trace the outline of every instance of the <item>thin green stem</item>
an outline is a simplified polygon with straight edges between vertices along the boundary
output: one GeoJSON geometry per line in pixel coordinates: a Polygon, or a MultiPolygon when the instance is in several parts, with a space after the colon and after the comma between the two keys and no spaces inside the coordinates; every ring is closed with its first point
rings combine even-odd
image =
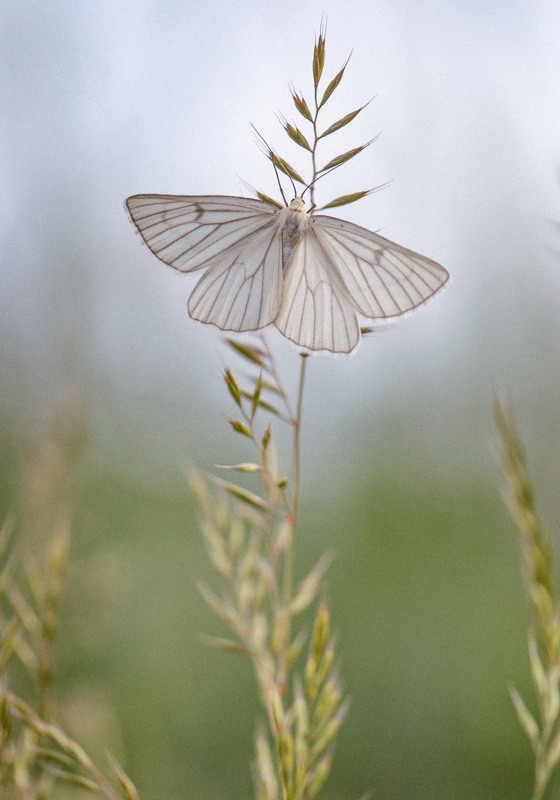
{"type": "Polygon", "coordinates": [[[289,395],[284,386],[279,373],[274,356],[265,335],[261,333],[261,341],[267,357],[268,365],[267,370],[274,380],[275,384],[284,403],[290,422],[293,420],[294,412],[291,403],[289,395]]]}
{"type": "Polygon", "coordinates": [[[300,354],[301,359],[296,411],[296,415],[293,421],[294,431],[294,440],[293,444],[294,450],[293,492],[292,513],[295,527],[297,520],[299,502],[300,486],[301,464],[301,428],[304,388],[305,384],[306,366],[308,356],[305,352],[300,354]]]}
{"type": "Polygon", "coordinates": [[[292,419],[293,431],[293,472],[292,476],[293,484],[291,503],[288,513],[289,529],[289,539],[287,543],[284,558],[283,585],[282,589],[284,626],[283,637],[283,646],[279,649],[281,654],[278,666],[278,683],[282,691],[286,687],[287,669],[286,659],[291,637],[291,619],[292,613],[290,609],[292,601],[294,564],[295,558],[295,533],[297,524],[300,490],[301,462],[301,428],[307,354],[301,353],[301,360],[299,382],[295,414],[292,419]]]}
{"type": "Polygon", "coordinates": [[[310,207],[313,208],[315,204],[314,200],[315,184],[317,175],[316,156],[316,152],[319,140],[317,133],[317,122],[319,113],[318,100],[318,87],[315,85],[314,92],[314,97],[315,111],[312,122],[313,130],[313,145],[311,153],[312,167],[313,172],[312,175],[312,180],[310,186],[310,207]]]}
{"type": "Polygon", "coordinates": [[[286,607],[290,604],[292,592],[294,559],[295,555],[295,533],[298,517],[301,469],[301,431],[303,400],[307,358],[307,354],[301,353],[300,373],[295,416],[292,421],[294,430],[293,443],[293,480],[292,503],[290,513],[290,525],[291,533],[289,542],[286,550],[284,580],[284,595],[286,607]]]}

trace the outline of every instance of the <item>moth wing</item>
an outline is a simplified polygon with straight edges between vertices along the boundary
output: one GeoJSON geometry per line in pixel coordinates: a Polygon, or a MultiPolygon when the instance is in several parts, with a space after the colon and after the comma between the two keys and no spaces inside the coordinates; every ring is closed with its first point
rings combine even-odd
{"type": "Polygon", "coordinates": [[[295,246],[285,270],[281,306],[275,324],[282,334],[299,346],[312,350],[325,350],[336,353],[349,353],[358,345],[360,334],[356,312],[329,252],[322,247],[314,226],[309,225],[295,246]]]}
{"type": "Polygon", "coordinates": [[[189,316],[199,321],[216,325],[223,330],[242,331],[259,329],[273,322],[279,312],[282,289],[282,239],[280,229],[267,230],[252,234],[249,241],[245,241],[241,251],[231,248],[220,256],[207,270],[197,283],[188,301],[189,316]]]}
{"type": "Polygon", "coordinates": [[[210,265],[223,256],[229,258],[251,244],[256,236],[264,232],[273,230],[278,224],[278,212],[265,202],[256,199],[220,196],[183,196],[150,194],[130,196],[125,203],[133,222],[150,250],[163,262],[182,272],[190,272],[210,265]]]}
{"type": "Polygon", "coordinates": [[[386,239],[355,224],[327,216],[319,215],[310,218],[310,226],[314,227],[322,249],[328,253],[338,272],[356,309],[365,317],[376,318],[391,318],[407,313],[427,300],[443,287],[449,277],[448,272],[436,262],[386,239]]]}

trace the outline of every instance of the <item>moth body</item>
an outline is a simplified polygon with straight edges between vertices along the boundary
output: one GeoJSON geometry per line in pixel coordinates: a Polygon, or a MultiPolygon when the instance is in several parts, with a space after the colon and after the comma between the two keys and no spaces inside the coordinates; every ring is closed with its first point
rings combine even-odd
{"type": "Polygon", "coordinates": [[[300,238],[305,232],[309,223],[308,215],[305,209],[305,204],[301,197],[297,197],[287,206],[279,211],[280,219],[279,223],[282,234],[282,264],[284,271],[295,246],[300,238]]]}

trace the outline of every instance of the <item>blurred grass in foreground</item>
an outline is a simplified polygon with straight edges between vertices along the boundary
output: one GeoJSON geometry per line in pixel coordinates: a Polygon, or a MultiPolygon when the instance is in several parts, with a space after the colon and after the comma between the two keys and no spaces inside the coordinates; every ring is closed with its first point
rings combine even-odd
{"type": "MultiPolygon", "coordinates": [[[[429,465],[386,464],[382,472],[372,459],[371,472],[361,467],[348,493],[331,501],[324,487],[303,504],[298,557],[304,569],[325,549],[334,548],[336,556],[329,573],[329,591],[342,656],[345,682],[353,701],[339,743],[326,797],[354,798],[371,788],[378,797],[426,799],[444,795],[461,800],[475,796],[514,800],[530,797],[531,755],[516,723],[507,688],[512,680],[523,696],[528,692],[524,632],[526,625],[515,544],[494,481],[458,475],[446,492],[431,479],[429,465]]],[[[56,654],[55,691],[61,722],[102,766],[109,749],[133,777],[142,798],[244,797],[251,793],[249,762],[257,709],[249,667],[242,660],[215,653],[200,642],[200,633],[219,630],[195,589],[195,579],[210,573],[187,492],[175,494],[136,485],[99,467],[94,474],[82,474],[82,488],[74,516],[69,569],[56,654]]]]}

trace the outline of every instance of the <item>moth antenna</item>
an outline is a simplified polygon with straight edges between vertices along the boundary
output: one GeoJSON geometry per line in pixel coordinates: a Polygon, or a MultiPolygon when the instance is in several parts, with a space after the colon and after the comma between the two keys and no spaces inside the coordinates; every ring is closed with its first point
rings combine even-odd
{"type": "Polygon", "coordinates": [[[283,199],[286,206],[288,206],[289,205],[282,186],[279,175],[279,171],[273,161],[273,165],[278,185],[283,199]]]}
{"type": "Polygon", "coordinates": [[[293,194],[294,198],[299,197],[295,183],[291,175],[288,174],[288,177],[290,181],[292,186],[293,194]]]}
{"type": "Polygon", "coordinates": [[[301,195],[302,199],[304,195],[312,186],[314,187],[319,180],[329,174],[336,169],[340,165],[335,165],[325,172],[315,177],[315,178],[311,183],[307,185],[301,195]]]}

